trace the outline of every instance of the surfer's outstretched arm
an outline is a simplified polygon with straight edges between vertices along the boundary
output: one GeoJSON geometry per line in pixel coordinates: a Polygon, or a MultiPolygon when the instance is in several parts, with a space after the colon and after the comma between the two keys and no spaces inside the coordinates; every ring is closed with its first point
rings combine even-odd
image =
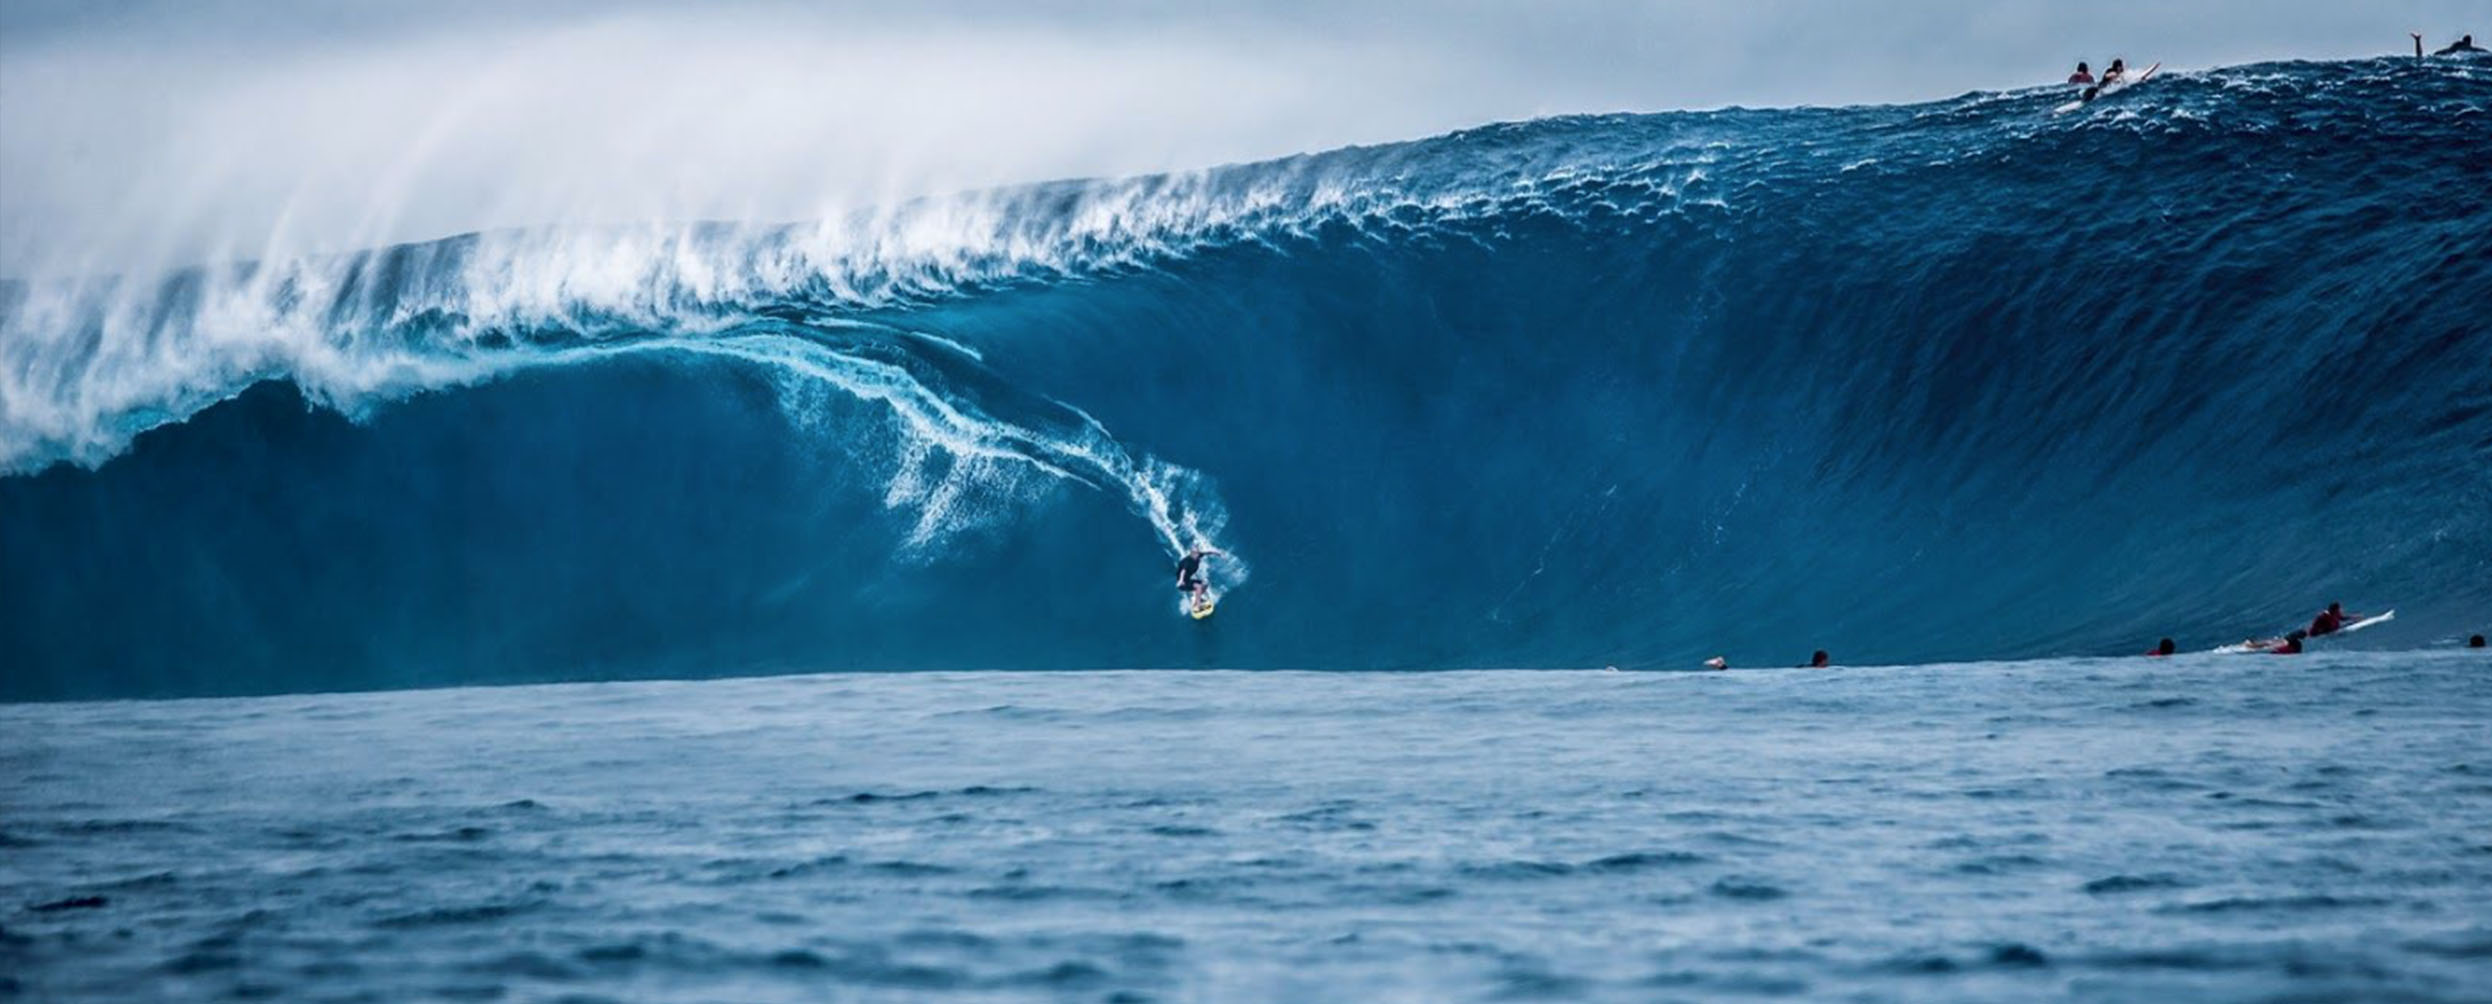
{"type": "Polygon", "coordinates": [[[2424,58],[2423,39],[2422,33],[2417,32],[2409,32],[2410,35],[2413,40],[2414,52],[2415,56],[2418,60],[2424,58]]]}

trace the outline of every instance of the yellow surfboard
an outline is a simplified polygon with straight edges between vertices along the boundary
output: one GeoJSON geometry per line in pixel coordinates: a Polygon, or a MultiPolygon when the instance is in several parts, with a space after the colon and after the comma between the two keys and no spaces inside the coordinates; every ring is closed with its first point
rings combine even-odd
{"type": "Polygon", "coordinates": [[[1206,596],[1202,601],[1194,605],[1189,612],[1192,618],[1199,621],[1209,618],[1215,611],[1217,598],[1206,596]]]}

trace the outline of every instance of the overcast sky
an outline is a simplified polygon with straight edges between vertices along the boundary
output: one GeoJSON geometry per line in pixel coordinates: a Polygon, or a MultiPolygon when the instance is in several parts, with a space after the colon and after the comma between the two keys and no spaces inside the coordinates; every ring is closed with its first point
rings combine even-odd
{"type": "Polygon", "coordinates": [[[2199,68],[2268,59],[2357,57],[2408,51],[2408,29],[2441,43],[2463,31],[2492,32],[2486,0],[2092,0],[2082,3],[1960,0],[1843,4],[1797,0],[1570,0],[1373,3],[1362,0],[1255,0],[1219,6],[1128,0],[939,0],[881,3],[374,2],[353,0],[0,0],[0,276],[359,246],[513,224],[689,218],[798,219],[909,194],[1050,178],[1191,168],[1558,113],[1913,101],[2055,81],[2079,58],[2199,68]]]}

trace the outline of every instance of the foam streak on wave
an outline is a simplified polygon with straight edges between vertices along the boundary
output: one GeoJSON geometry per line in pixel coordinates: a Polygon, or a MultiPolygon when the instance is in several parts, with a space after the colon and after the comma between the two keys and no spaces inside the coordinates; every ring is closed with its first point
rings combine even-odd
{"type": "MultiPolygon", "coordinates": [[[[1013,425],[977,411],[968,402],[941,397],[902,365],[853,356],[791,334],[763,333],[704,340],[673,340],[582,350],[586,354],[677,352],[734,359],[830,385],[856,398],[886,404],[907,428],[911,445],[937,448],[957,457],[988,459],[1026,465],[1046,474],[1119,495],[1136,514],[1146,518],[1173,558],[1190,547],[1211,545],[1226,518],[1216,496],[1205,487],[1201,475],[1149,457],[1135,458],[1089,415],[1068,407],[1069,431],[1042,432],[1013,425]]],[[[938,540],[944,527],[942,507],[925,507],[909,540],[918,546],[938,540]]],[[[922,496],[921,492],[901,491],[887,497],[893,505],[922,496]]],[[[565,361],[559,353],[544,362],[557,365],[565,361]]],[[[1241,571],[1231,581],[1244,581],[1241,571]]]]}

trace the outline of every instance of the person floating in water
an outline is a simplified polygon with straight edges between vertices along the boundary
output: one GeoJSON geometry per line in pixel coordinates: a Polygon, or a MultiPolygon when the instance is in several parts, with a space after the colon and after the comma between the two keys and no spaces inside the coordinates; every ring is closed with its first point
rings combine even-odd
{"type": "Polygon", "coordinates": [[[2468,639],[2467,647],[2480,649],[2486,647],[2486,637],[2481,634],[2474,634],[2468,639]]]}
{"type": "Polygon", "coordinates": [[[2156,648],[2145,654],[2150,657],[2164,657],[2174,655],[2176,651],[2176,644],[2172,638],[2161,638],[2156,648]]]}
{"type": "Polygon", "coordinates": [[[1815,650],[1810,660],[1803,668],[1829,668],[1831,664],[1830,655],[1826,650],[1815,650]]]}
{"type": "MultiPolygon", "coordinates": [[[[2467,34],[2448,46],[2434,52],[2434,55],[2462,55],[2492,51],[2475,45],[2471,34],[2467,34]]],[[[2420,44],[2419,35],[2417,41],[2418,49],[2420,44]]]]}
{"type": "MultiPolygon", "coordinates": [[[[2086,62],[2080,61],[2077,65],[2075,72],[2065,82],[2072,85],[2091,85],[2095,83],[2095,78],[2086,62]]],[[[2419,46],[2419,35],[2417,45],[2419,46]]]]}
{"type": "Polygon", "coordinates": [[[1202,574],[1202,566],[1206,557],[1223,554],[1218,549],[1198,546],[1179,559],[1176,566],[1177,589],[1188,596],[1193,601],[1199,605],[1210,587],[1202,574]]]}
{"type": "Polygon", "coordinates": [[[2340,603],[2332,602],[2327,608],[2316,615],[2307,630],[2307,637],[2320,637],[2336,633],[2350,623],[2364,619],[2369,615],[2357,614],[2345,614],[2340,603]]]}
{"type": "Polygon", "coordinates": [[[2303,630],[2296,629],[2281,637],[2267,638],[2247,638],[2232,650],[2247,652],[2265,652],[2275,654],[2296,654],[2302,652],[2302,640],[2308,636],[2303,630]]]}

